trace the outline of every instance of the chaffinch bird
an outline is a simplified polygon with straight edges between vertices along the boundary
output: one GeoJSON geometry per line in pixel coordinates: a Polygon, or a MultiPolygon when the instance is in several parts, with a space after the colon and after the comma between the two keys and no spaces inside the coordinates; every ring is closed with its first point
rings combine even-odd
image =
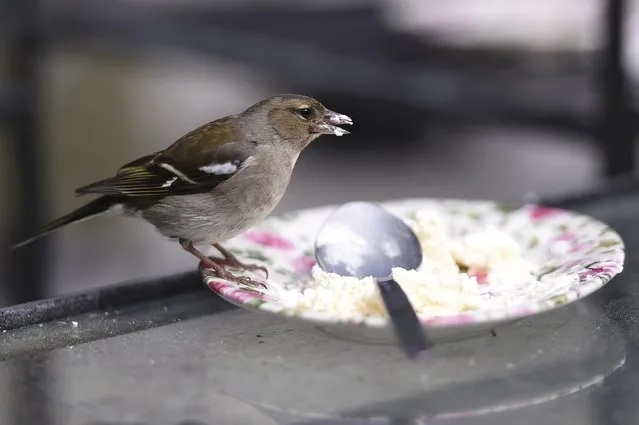
{"type": "Polygon", "coordinates": [[[243,263],[220,244],[242,233],[263,220],[280,201],[289,183],[292,172],[299,155],[312,141],[322,135],[342,136],[349,132],[337,126],[352,123],[351,118],[327,109],[318,101],[310,97],[295,94],[274,96],[258,102],[241,113],[221,118],[203,125],[188,133],[163,150],[137,159],[122,166],[114,176],[76,189],[76,195],[96,194],[100,196],[74,211],[48,224],[35,236],[13,247],[21,246],[66,225],[107,212],[139,217],[149,222],[165,237],[178,241],[184,249],[198,258],[204,266],[213,269],[218,277],[234,282],[251,286],[264,285],[246,276],[238,276],[229,272],[224,266],[247,270],[262,270],[268,278],[267,268],[243,263]],[[207,257],[193,245],[212,245],[222,254],[223,258],[207,257]]]}

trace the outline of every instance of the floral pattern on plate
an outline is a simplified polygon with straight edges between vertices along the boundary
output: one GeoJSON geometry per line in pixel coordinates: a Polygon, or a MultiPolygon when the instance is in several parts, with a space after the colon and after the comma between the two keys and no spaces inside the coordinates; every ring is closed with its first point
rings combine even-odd
{"type": "MultiPolygon", "coordinates": [[[[601,287],[622,271],[625,257],[624,243],[612,228],[590,217],[564,210],[535,205],[529,205],[516,209],[488,201],[473,201],[446,199],[409,199],[384,203],[381,205],[400,217],[409,218],[421,210],[435,211],[443,217],[448,233],[455,238],[483,226],[494,225],[510,234],[521,246],[524,257],[539,266],[541,276],[548,282],[547,291],[533,294],[520,293],[520,301],[499,309],[460,312],[456,315],[424,318],[424,324],[432,328],[490,326],[550,310],[585,297],[601,287]],[[565,276],[575,276],[572,281],[565,276]]],[[[207,286],[229,302],[248,309],[289,316],[319,325],[344,326],[387,327],[386,318],[341,318],[311,311],[293,312],[278,302],[277,293],[283,289],[302,289],[310,279],[310,271],[315,262],[313,251],[314,239],[324,221],[336,206],[303,210],[268,219],[252,230],[226,243],[226,247],[246,261],[265,265],[270,273],[266,291],[259,292],[219,279],[206,270],[201,269],[207,286]]]]}

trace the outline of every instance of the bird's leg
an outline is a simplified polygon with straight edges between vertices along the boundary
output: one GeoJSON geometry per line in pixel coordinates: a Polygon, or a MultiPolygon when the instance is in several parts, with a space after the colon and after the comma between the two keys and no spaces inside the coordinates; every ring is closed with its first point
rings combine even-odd
{"type": "Polygon", "coordinates": [[[266,284],[254,280],[245,276],[236,276],[229,272],[216,261],[208,257],[195,248],[192,242],[188,240],[180,238],[179,241],[184,250],[190,253],[199,259],[205,267],[211,268],[219,278],[233,282],[249,286],[261,286],[266,288],[266,284]]]}
{"type": "Polygon", "coordinates": [[[224,257],[224,259],[219,259],[215,258],[214,261],[220,264],[226,265],[230,267],[247,270],[254,271],[258,270],[263,272],[268,280],[268,270],[266,267],[252,264],[246,264],[241,262],[235,255],[225,248],[218,243],[214,243],[213,245],[224,257]]]}

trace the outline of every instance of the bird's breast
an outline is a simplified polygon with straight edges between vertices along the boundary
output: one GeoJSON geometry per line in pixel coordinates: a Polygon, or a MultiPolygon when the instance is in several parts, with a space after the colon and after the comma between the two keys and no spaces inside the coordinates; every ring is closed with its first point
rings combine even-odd
{"type": "Polygon", "coordinates": [[[297,158],[282,154],[278,155],[264,154],[258,158],[250,158],[245,166],[237,175],[220,185],[219,188],[225,199],[232,199],[232,207],[239,211],[252,210],[258,217],[269,213],[279,202],[287,189],[294,166],[297,158]]]}
{"type": "Polygon", "coordinates": [[[257,160],[249,159],[247,164],[231,178],[216,187],[208,193],[169,197],[145,212],[145,218],[157,227],[164,234],[171,237],[181,237],[202,243],[221,242],[236,236],[261,222],[277,205],[286,191],[295,162],[297,158],[283,155],[269,157],[268,153],[257,160]]]}

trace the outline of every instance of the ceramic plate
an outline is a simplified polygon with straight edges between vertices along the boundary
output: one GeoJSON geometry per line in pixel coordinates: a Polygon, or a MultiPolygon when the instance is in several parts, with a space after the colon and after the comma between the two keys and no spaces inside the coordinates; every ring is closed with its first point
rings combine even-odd
{"type": "MultiPolygon", "coordinates": [[[[557,308],[585,297],[600,288],[622,271],[625,254],[623,242],[618,234],[608,226],[590,217],[559,209],[530,205],[515,210],[493,202],[438,199],[409,199],[382,203],[387,210],[401,217],[410,217],[420,210],[435,210],[443,216],[449,235],[457,236],[488,225],[495,225],[509,233],[521,246],[524,258],[537,264],[548,282],[547,290],[528,294],[524,288],[515,288],[517,301],[501,307],[446,316],[424,317],[423,322],[435,341],[459,339],[490,330],[525,317],[557,308]],[[568,285],[566,275],[576,276],[568,285]]],[[[209,271],[202,269],[203,278],[207,286],[227,301],[247,309],[294,318],[324,329],[332,334],[362,341],[392,342],[392,330],[385,318],[350,319],[311,311],[293,312],[277,299],[282,289],[301,289],[310,278],[310,271],[315,262],[313,252],[314,239],[324,221],[336,206],[290,212],[284,216],[270,218],[254,229],[226,243],[225,246],[245,262],[265,265],[269,270],[268,290],[258,293],[215,277],[209,271]]]]}

